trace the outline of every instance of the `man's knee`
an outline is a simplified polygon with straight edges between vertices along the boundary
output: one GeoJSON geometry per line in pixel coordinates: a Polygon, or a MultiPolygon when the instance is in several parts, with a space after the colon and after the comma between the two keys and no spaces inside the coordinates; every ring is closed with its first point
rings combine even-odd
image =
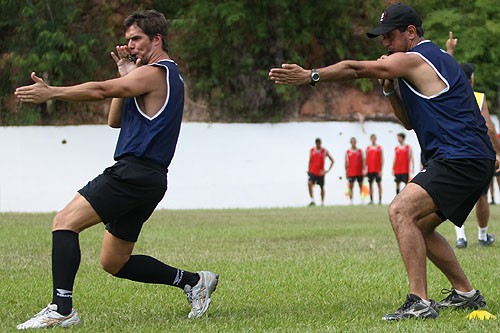
{"type": "Polygon", "coordinates": [[[389,204],[388,211],[389,218],[391,222],[398,220],[402,215],[403,211],[402,206],[400,203],[400,201],[396,198],[389,204]]]}
{"type": "Polygon", "coordinates": [[[128,260],[130,258],[112,256],[101,254],[100,260],[102,269],[110,274],[114,275],[119,272],[128,260]]]}
{"type": "Polygon", "coordinates": [[[65,230],[69,229],[69,223],[68,225],[69,217],[65,210],[61,210],[63,211],[58,212],[55,216],[52,224],[53,230],[59,230],[63,229],[65,230]]]}

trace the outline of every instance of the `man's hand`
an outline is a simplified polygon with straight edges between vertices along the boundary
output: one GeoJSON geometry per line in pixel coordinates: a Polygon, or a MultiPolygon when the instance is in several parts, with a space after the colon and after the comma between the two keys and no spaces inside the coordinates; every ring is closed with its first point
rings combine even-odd
{"type": "MultiPolygon", "coordinates": [[[[379,84],[381,85],[384,91],[384,92],[388,93],[395,90],[394,81],[391,79],[378,79],[379,84]]],[[[386,54],[380,57],[376,60],[378,61],[386,59],[390,56],[386,54]]]]}
{"type": "Polygon", "coordinates": [[[137,68],[141,66],[141,58],[134,59],[131,55],[129,48],[123,45],[121,46],[116,46],[116,53],[111,52],[111,56],[115,62],[118,68],[119,73],[122,77],[126,75],[137,68]]]}
{"type": "Polygon", "coordinates": [[[277,84],[296,85],[301,85],[310,83],[310,76],[311,70],[306,70],[299,66],[295,64],[283,64],[281,68],[272,68],[269,73],[269,78],[277,84]]]}
{"type": "Polygon", "coordinates": [[[31,78],[35,83],[29,86],[23,86],[17,88],[14,94],[21,102],[34,103],[39,104],[47,101],[50,97],[50,87],[40,77],[36,76],[35,72],[31,72],[31,78]]]}
{"type": "Polygon", "coordinates": [[[458,38],[453,38],[453,33],[454,32],[450,31],[448,40],[446,42],[447,53],[448,53],[453,56],[454,55],[454,51],[458,43],[458,38]]]}

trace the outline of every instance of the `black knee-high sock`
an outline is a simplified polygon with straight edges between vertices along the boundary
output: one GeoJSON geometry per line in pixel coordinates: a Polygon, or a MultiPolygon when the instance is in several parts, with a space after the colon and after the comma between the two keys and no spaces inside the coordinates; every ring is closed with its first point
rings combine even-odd
{"type": "Polygon", "coordinates": [[[72,231],[64,230],[53,231],[52,254],[53,297],[52,303],[57,304],[59,313],[63,315],[69,314],[72,309],[72,293],[75,277],[80,263],[81,255],[79,243],[78,234],[72,231]]]}
{"type": "Polygon", "coordinates": [[[180,287],[182,290],[186,284],[193,286],[199,281],[199,274],[185,271],[167,265],[152,257],[144,255],[132,255],[129,260],[114,276],[127,279],[138,282],[163,284],[180,287]]]}

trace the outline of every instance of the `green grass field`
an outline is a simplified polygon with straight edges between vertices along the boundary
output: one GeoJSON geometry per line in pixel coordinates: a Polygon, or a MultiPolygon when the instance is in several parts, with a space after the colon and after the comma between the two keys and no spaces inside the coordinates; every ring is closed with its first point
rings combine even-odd
{"type": "MultiPolygon", "coordinates": [[[[136,253],[150,254],[171,265],[190,270],[212,270],[220,275],[220,282],[207,316],[197,320],[187,320],[189,306],[182,291],[172,287],[136,283],[112,277],[100,269],[99,256],[103,225],[96,226],[80,234],[82,260],[74,291],[74,303],[82,318],[83,325],[73,330],[81,332],[385,332],[500,332],[500,285],[499,281],[500,243],[486,248],[477,246],[477,224],[473,213],[466,222],[469,248],[457,251],[457,255],[474,286],[484,292],[491,312],[497,316],[497,320],[473,321],[465,319],[467,312],[457,311],[442,312],[437,320],[419,321],[410,320],[394,323],[382,322],[381,315],[399,308],[408,291],[406,275],[388,219],[386,206],[335,206],[330,207],[240,210],[157,211],[145,226],[136,248],[136,253]]],[[[52,214],[20,214],[2,213],[0,217],[0,296],[2,303],[0,310],[0,332],[14,332],[16,325],[35,314],[51,300],[51,272],[50,263],[52,214]]],[[[443,275],[429,263],[429,292],[432,299],[442,299],[441,288],[450,288],[443,275]]],[[[490,231],[498,233],[500,207],[492,206],[490,231]]],[[[448,221],[439,229],[454,244],[454,229],[448,221]]]]}

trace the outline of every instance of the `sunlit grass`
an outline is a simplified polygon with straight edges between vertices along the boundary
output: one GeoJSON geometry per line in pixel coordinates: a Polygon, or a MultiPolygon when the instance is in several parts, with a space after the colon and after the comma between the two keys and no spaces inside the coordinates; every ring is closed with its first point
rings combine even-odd
{"type": "MultiPolygon", "coordinates": [[[[211,270],[220,274],[220,283],[207,316],[199,320],[187,320],[189,306],[181,289],[166,286],[141,284],[114,278],[100,269],[99,256],[103,226],[96,226],[80,234],[82,261],[75,287],[74,305],[83,319],[83,325],[77,330],[83,332],[385,332],[491,332],[500,330],[500,321],[467,321],[464,312],[442,312],[437,320],[388,323],[381,321],[382,314],[396,310],[403,302],[408,289],[406,275],[387,216],[387,206],[350,206],[339,207],[289,208],[285,209],[157,211],[145,225],[136,247],[136,253],[150,254],[167,263],[190,271],[211,270]]],[[[51,300],[51,277],[50,260],[51,238],[50,227],[53,214],[16,214],[0,213],[0,295],[3,305],[0,309],[0,331],[15,331],[15,325],[31,317],[51,300]]],[[[499,246],[479,247],[475,242],[477,224],[472,213],[466,226],[470,247],[456,252],[475,287],[483,291],[492,313],[499,315],[500,286],[498,282],[499,246]]],[[[432,298],[441,299],[440,289],[449,287],[448,282],[433,266],[429,264],[429,291],[432,298]]],[[[451,223],[446,223],[439,230],[453,243],[454,233],[451,223]]],[[[491,215],[493,232],[500,213],[500,209],[493,205],[491,215]]]]}

